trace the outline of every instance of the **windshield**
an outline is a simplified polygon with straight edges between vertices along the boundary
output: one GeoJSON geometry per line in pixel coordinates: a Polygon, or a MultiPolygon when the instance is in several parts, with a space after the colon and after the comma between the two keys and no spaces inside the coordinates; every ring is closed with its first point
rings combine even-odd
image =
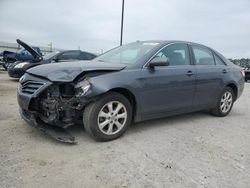
{"type": "Polygon", "coordinates": [[[43,57],[44,60],[47,60],[52,58],[60,52],[57,51],[55,52],[53,52],[45,54],[43,57]]]}
{"type": "Polygon", "coordinates": [[[135,64],[139,59],[145,55],[152,49],[157,45],[160,43],[156,43],[146,42],[141,43],[137,42],[139,43],[134,43],[125,45],[120,47],[118,47],[103,54],[96,58],[95,60],[100,61],[102,61],[112,63],[132,64],[135,64]]]}

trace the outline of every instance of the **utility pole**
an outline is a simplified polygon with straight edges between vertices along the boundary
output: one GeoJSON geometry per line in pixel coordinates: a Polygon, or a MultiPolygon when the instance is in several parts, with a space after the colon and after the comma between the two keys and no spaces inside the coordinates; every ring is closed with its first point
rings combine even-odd
{"type": "Polygon", "coordinates": [[[52,43],[51,41],[48,45],[50,49],[50,52],[52,52],[52,43]]]}
{"type": "Polygon", "coordinates": [[[123,38],[123,26],[124,12],[124,0],[122,0],[122,9],[121,22],[121,28],[120,41],[120,46],[122,46],[123,38]]]}

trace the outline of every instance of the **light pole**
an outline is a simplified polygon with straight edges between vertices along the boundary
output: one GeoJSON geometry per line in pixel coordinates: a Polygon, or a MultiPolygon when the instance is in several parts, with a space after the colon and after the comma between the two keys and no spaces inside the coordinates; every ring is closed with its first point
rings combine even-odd
{"type": "Polygon", "coordinates": [[[51,42],[48,44],[50,52],[52,52],[52,42],[51,42]]]}
{"type": "Polygon", "coordinates": [[[122,0],[122,9],[121,22],[121,28],[120,41],[120,46],[122,46],[123,34],[123,26],[124,12],[124,0],[122,0]]]}

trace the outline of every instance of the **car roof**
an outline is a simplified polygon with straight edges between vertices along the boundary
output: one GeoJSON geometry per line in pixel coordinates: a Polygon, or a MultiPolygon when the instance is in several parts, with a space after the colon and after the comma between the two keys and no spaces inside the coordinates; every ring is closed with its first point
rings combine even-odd
{"type": "Polygon", "coordinates": [[[177,40],[146,40],[144,41],[138,41],[136,42],[143,43],[158,43],[162,45],[166,45],[172,43],[183,43],[197,45],[203,46],[209,48],[211,48],[207,46],[199,43],[187,41],[177,40]]]}
{"type": "Polygon", "coordinates": [[[85,51],[79,50],[62,50],[64,51],[60,51],[60,53],[69,52],[73,52],[77,51],[81,53],[85,53],[90,54],[96,56],[98,56],[93,53],[85,51]]]}
{"type": "Polygon", "coordinates": [[[145,41],[138,41],[136,42],[145,43],[158,43],[162,46],[164,46],[168,44],[175,43],[183,43],[191,45],[196,45],[207,48],[214,52],[216,54],[228,65],[234,65],[233,63],[226,58],[220,53],[214,49],[205,45],[198,43],[188,41],[174,40],[147,40],[145,41]]]}

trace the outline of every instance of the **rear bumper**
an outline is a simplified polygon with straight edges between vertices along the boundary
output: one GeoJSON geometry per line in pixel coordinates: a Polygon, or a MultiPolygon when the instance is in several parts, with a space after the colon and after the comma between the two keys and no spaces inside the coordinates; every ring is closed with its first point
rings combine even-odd
{"type": "Polygon", "coordinates": [[[238,82],[238,92],[237,99],[242,95],[244,88],[245,82],[244,78],[242,79],[238,82]]]}

